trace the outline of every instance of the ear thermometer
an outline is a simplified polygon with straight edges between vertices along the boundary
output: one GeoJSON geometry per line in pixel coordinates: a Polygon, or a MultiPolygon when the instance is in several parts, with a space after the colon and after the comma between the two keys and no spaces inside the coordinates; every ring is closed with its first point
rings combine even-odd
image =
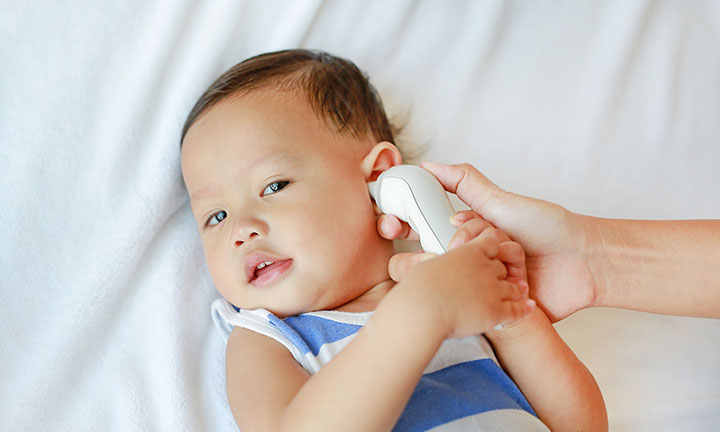
{"type": "Polygon", "coordinates": [[[412,229],[419,234],[421,245],[424,251],[439,254],[445,253],[449,243],[458,228],[451,224],[449,219],[456,213],[444,189],[438,180],[428,171],[418,166],[410,165],[397,165],[386,170],[373,182],[368,183],[370,194],[382,212],[386,214],[391,214],[408,223],[412,229]]]}

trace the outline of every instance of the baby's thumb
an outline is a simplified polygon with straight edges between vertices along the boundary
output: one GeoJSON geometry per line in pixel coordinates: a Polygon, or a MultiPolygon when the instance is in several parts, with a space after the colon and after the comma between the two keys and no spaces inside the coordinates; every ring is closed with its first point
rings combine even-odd
{"type": "Polygon", "coordinates": [[[429,162],[423,162],[419,165],[431,172],[440,182],[447,191],[456,194],[461,200],[475,211],[481,214],[484,213],[482,208],[489,198],[503,191],[481,173],[473,166],[467,163],[451,165],[440,164],[429,162]]]}

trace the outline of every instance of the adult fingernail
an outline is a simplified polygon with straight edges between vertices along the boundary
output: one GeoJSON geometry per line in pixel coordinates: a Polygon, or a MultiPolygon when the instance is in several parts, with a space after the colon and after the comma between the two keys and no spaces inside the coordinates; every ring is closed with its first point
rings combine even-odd
{"type": "Polygon", "coordinates": [[[420,259],[420,262],[422,262],[433,258],[437,256],[436,254],[432,253],[423,253],[420,259]]]}
{"type": "Polygon", "coordinates": [[[459,213],[457,213],[451,217],[450,220],[452,224],[458,225],[465,221],[467,219],[465,214],[459,213]]]}
{"type": "Polygon", "coordinates": [[[381,223],[381,228],[383,232],[387,234],[389,230],[390,226],[389,222],[387,218],[384,218],[382,222],[381,223]]]}
{"type": "Polygon", "coordinates": [[[456,238],[449,244],[448,249],[450,250],[455,248],[463,244],[464,242],[464,240],[463,239],[458,237],[459,238],[456,238]]]}

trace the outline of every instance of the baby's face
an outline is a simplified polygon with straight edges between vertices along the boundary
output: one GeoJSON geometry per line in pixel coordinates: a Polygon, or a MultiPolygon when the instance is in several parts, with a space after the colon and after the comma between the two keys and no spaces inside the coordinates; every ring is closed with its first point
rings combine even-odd
{"type": "Polygon", "coordinates": [[[183,176],[190,195],[191,208],[200,233],[211,277],[222,296],[236,306],[248,309],[263,307],[281,316],[286,316],[314,310],[333,309],[357,297],[374,285],[388,279],[387,264],[393,252],[393,243],[380,237],[376,228],[376,216],[366,185],[368,175],[360,164],[375,143],[370,139],[360,140],[333,132],[311,109],[302,97],[289,92],[258,90],[245,95],[228,99],[209,109],[188,131],[182,149],[183,176]],[[265,261],[274,263],[262,268],[265,261]]]}

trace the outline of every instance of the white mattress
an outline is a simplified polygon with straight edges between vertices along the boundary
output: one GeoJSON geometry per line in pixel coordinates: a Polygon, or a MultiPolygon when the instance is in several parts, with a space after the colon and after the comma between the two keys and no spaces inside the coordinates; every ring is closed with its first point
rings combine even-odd
{"type": "MultiPolygon", "coordinates": [[[[234,431],[224,391],[224,345],[210,323],[209,304],[216,296],[208,275],[180,176],[178,140],[182,123],[197,97],[220,72],[252,54],[289,47],[320,48],[351,59],[370,74],[383,96],[389,113],[410,118],[403,141],[429,144],[425,159],[441,162],[471,162],[504,188],[560,203],[574,211],[600,216],[630,218],[720,218],[720,3],[709,1],[504,2],[498,1],[279,1],[147,2],[135,0],[69,6],[61,2],[9,2],[0,12],[0,197],[0,395],[0,430],[234,431]]],[[[713,430],[720,422],[720,321],[660,316],[628,311],[598,309],[580,312],[557,327],[594,374],[604,392],[612,431],[713,430]]]]}

